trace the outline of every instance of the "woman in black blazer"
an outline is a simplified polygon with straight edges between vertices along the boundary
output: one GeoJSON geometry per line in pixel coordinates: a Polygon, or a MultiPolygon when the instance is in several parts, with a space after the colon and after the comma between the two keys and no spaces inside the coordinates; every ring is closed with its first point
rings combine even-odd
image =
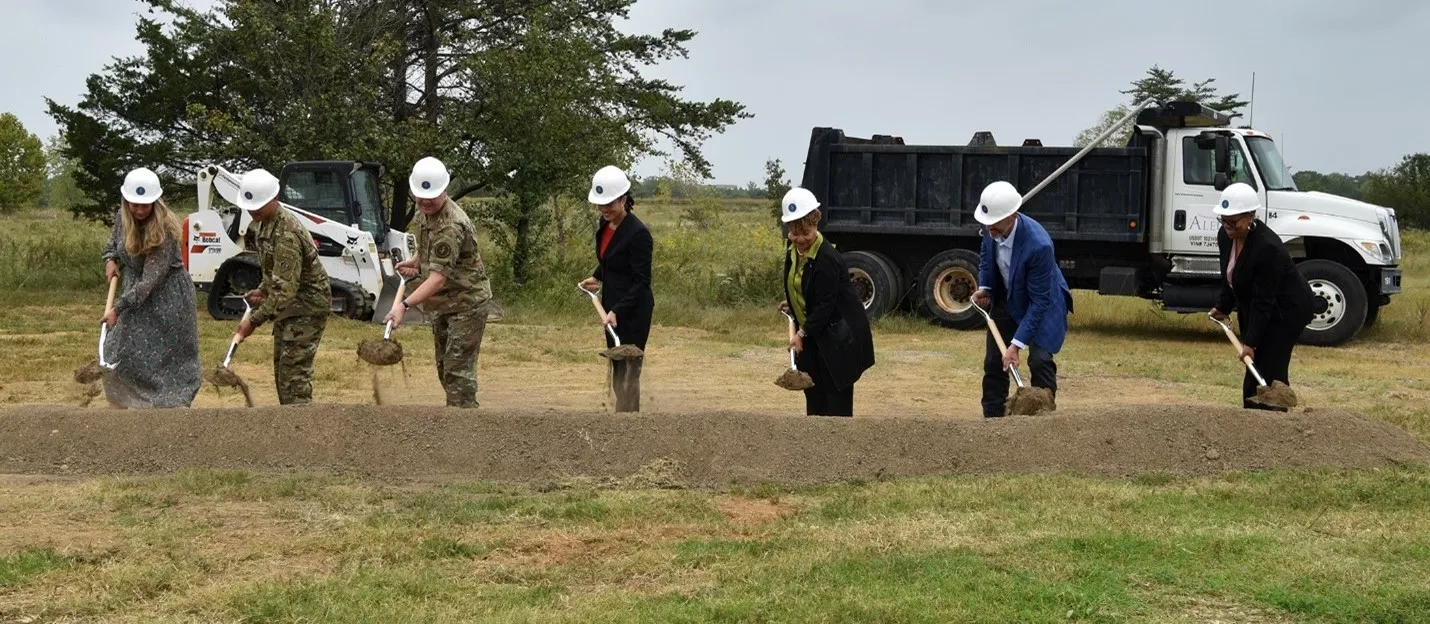
{"type": "MultiPolygon", "coordinates": [[[[634,202],[630,194],[630,182],[620,168],[608,166],[594,174],[588,200],[599,207],[600,213],[595,236],[597,265],[591,277],[582,282],[582,287],[593,292],[600,286],[602,307],[607,311],[603,323],[612,327],[622,343],[645,349],[652,319],[654,300],[651,284],[653,239],[647,227],[632,213],[634,202]]],[[[610,370],[617,412],[638,412],[640,403],[639,381],[644,357],[631,359],[610,361],[610,370]]],[[[616,346],[608,333],[603,331],[608,348],[616,346]]]]}
{"type": "MultiPolygon", "coordinates": [[[[1261,205],[1256,192],[1246,183],[1235,183],[1223,191],[1220,203],[1213,210],[1223,221],[1218,233],[1222,286],[1218,304],[1210,314],[1223,322],[1233,309],[1238,313],[1239,332],[1244,351],[1237,357],[1250,356],[1267,383],[1278,380],[1289,385],[1289,366],[1293,347],[1313,315],[1313,294],[1306,279],[1300,274],[1279,236],[1254,215],[1261,205]]],[[[1244,408],[1273,409],[1247,399],[1255,396],[1257,382],[1248,369],[1244,375],[1242,395],[1244,408]]]]}
{"type": "Polygon", "coordinates": [[[818,202],[808,190],[795,187],[782,200],[782,221],[788,225],[788,241],[784,262],[784,283],[786,298],[779,306],[781,312],[793,314],[798,330],[789,347],[795,351],[797,368],[811,376],[815,386],[805,390],[807,415],[853,416],[853,387],[866,370],[875,363],[873,343],[867,315],[853,288],[846,262],[832,244],[825,241],[817,229],[821,216],[818,202]]]}

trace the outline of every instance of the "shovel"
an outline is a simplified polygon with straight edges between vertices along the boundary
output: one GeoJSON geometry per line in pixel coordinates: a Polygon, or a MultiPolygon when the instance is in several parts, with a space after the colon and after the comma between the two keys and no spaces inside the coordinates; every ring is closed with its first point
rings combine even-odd
{"type": "Polygon", "coordinates": [[[622,345],[612,326],[604,323],[606,312],[600,302],[597,294],[586,289],[578,283],[577,288],[583,293],[589,296],[605,327],[614,342],[615,346],[600,355],[611,360],[624,360],[637,358],[643,356],[643,352],[640,348],[633,345],[622,345]]]}
{"type": "MultiPolygon", "coordinates": [[[[251,396],[247,385],[229,366],[242,338],[236,330],[222,364],[205,375],[206,379],[217,387],[238,387],[243,394],[248,407],[253,407],[251,396]]],[[[244,298],[245,310],[239,325],[249,319],[252,309],[246,298],[244,298]]]]}
{"type": "MultiPolygon", "coordinates": [[[[1009,370],[1017,387],[1014,395],[1007,405],[1007,413],[1013,415],[1034,415],[1041,412],[1055,410],[1055,402],[1049,389],[1027,386],[1023,381],[1015,366],[1009,366],[1009,370]]],[[[988,327],[1001,353],[1006,352],[1007,346],[1000,332],[988,312],[976,303],[971,306],[978,310],[985,318],[988,327]]]]}
{"type": "MultiPolygon", "coordinates": [[[[793,349],[789,349],[790,367],[776,379],[775,384],[780,387],[788,390],[799,391],[811,388],[815,385],[811,377],[806,373],[798,370],[793,349]]],[[[788,320],[789,341],[793,342],[795,334],[793,317],[787,313],[782,313],[788,320]]]]}
{"type": "MultiPolygon", "coordinates": [[[[1297,405],[1297,398],[1291,388],[1278,380],[1270,386],[1256,368],[1251,356],[1242,356],[1242,360],[1248,370],[1257,381],[1258,387],[1253,397],[1246,397],[1252,401],[1282,411],[1289,411],[1289,408],[1297,405]]],[[[1227,323],[1213,316],[1209,313],[1208,318],[1221,327],[1238,354],[1244,353],[1243,345],[1227,323]]]]}
{"type": "MultiPolygon", "coordinates": [[[[98,359],[76,370],[73,376],[76,382],[86,384],[94,383],[102,378],[105,373],[112,371],[117,367],[118,362],[107,362],[104,350],[107,337],[107,325],[101,321],[98,345],[98,359]]],[[[114,277],[109,280],[109,288],[105,308],[106,314],[112,309],[116,295],[118,283],[118,277],[114,277]]]]}
{"type": "MultiPolygon", "coordinates": [[[[357,353],[360,358],[371,364],[385,366],[400,362],[403,357],[403,349],[399,343],[391,339],[393,329],[391,321],[387,321],[382,340],[364,340],[358,345],[357,353]]],[[[405,293],[405,288],[409,278],[403,278],[397,289],[394,301],[401,302],[405,293]]]]}

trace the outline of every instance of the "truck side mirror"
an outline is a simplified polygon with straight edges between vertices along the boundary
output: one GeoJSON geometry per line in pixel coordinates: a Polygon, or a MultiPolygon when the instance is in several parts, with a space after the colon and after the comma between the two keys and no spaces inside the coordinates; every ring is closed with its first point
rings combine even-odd
{"type": "Polygon", "coordinates": [[[1231,173],[1230,144],[1230,138],[1224,134],[1219,134],[1214,141],[1214,169],[1217,173],[1226,174],[1231,173]]]}
{"type": "Polygon", "coordinates": [[[1213,184],[1216,191],[1224,191],[1229,185],[1229,180],[1226,173],[1218,172],[1214,174],[1213,184]]]}

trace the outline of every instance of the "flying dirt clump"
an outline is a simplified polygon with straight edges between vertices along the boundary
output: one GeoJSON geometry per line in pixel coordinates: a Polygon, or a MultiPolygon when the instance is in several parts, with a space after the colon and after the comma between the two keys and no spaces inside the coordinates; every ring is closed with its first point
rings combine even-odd
{"type": "Polygon", "coordinates": [[[103,370],[96,359],[91,362],[75,370],[73,378],[75,382],[82,384],[91,384],[100,380],[103,376],[103,370]]]}
{"type": "Polygon", "coordinates": [[[396,364],[403,359],[404,353],[401,344],[391,339],[384,339],[378,340],[368,339],[361,342],[358,347],[357,353],[361,359],[371,364],[382,366],[396,364]]]}
{"type": "Polygon", "coordinates": [[[1032,386],[1026,386],[1018,389],[1013,397],[1008,403],[1007,414],[1012,415],[1034,415],[1044,412],[1050,412],[1056,410],[1055,399],[1050,389],[1032,386]]]}
{"type": "Polygon", "coordinates": [[[237,374],[227,367],[219,366],[204,373],[203,378],[217,388],[232,387],[238,388],[245,398],[246,406],[254,407],[249,387],[237,374]]]}

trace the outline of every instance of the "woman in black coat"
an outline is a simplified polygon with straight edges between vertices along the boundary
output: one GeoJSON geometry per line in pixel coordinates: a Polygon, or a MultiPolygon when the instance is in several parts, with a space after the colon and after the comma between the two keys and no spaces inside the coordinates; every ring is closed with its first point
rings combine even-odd
{"type": "MultiPolygon", "coordinates": [[[[630,182],[619,168],[608,166],[595,173],[588,200],[598,206],[601,214],[595,233],[597,265],[591,277],[582,282],[582,287],[592,292],[601,287],[601,305],[607,311],[603,323],[612,327],[623,345],[630,344],[645,350],[652,320],[654,300],[651,284],[653,239],[647,227],[632,213],[634,202],[630,194],[630,182]]],[[[638,412],[640,403],[639,381],[644,357],[623,360],[610,360],[610,370],[617,412],[638,412]]],[[[616,345],[602,327],[608,348],[616,345]]]]}
{"type": "MultiPolygon", "coordinates": [[[[1244,351],[1237,357],[1249,356],[1268,384],[1278,380],[1289,385],[1289,366],[1293,347],[1313,315],[1313,294],[1306,279],[1300,274],[1279,236],[1254,215],[1261,205],[1255,191],[1248,184],[1238,183],[1227,187],[1214,211],[1223,221],[1218,234],[1222,283],[1218,305],[1210,312],[1213,317],[1224,321],[1233,309],[1238,313],[1239,332],[1244,351]]],[[[1244,375],[1242,393],[1244,408],[1273,409],[1247,399],[1256,395],[1257,381],[1248,369],[1244,375]]]]}
{"type": "Polygon", "coordinates": [[[825,241],[817,229],[821,216],[816,198],[806,189],[794,188],[782,200],[782,219],[788,226],[784,271],[785,301],[780,304],[780,311],[793,315],[798,330],[789,347],[795,351],[797,368],[811,376],[815,386],[805,390],[806,413],[810,415],[853,416],[853,386],[875,361],[872,337],[867,315],[853,287],[846,262],[832,244],[825,241]]]}

